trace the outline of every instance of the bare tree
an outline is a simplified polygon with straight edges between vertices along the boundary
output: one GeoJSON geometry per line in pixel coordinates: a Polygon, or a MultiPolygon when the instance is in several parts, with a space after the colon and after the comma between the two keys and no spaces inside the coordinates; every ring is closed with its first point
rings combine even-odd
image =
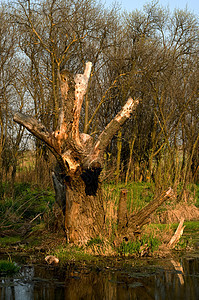
{"type": "Polygon", "coordinates": [[[60,74],[61,104],[59,110],[58,126],[55,131],[50,131],[46,129],[44,125],[38,122],[34,118],[18,113],[15,115],[14,120],[25,127],[35,136],[45,142],[56,158],[58,163],[58,167],[53,174],[53,177],[57,200],[62,207],[65,217],[65,229],[68,241],[76,243],[85,243],[90,239],[99,235],[104,225],[104,212],[99,177],[103,164],[103,155],[105,150],[112,138],[128,118],[137,105],[139,101],[129,98],[122,109],[101,133],[95,143],[90,135],[79,132],[79,121],[83,99],[86,92],[92,64],[88,61],[85,68],[84,74],[77,74],[75,77],[64,69],[60,74]]]}

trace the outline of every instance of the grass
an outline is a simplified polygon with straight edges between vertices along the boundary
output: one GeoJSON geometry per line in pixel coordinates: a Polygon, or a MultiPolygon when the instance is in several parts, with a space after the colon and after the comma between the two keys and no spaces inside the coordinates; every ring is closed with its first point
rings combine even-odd
{"type": "Polygon", "coordinates": [[[16,263],[6,260],[0,260],[0,274],[3,275],[12,275],[16,274],[19,270],[20,269],[16,264],[16,263]]]}
{"type": "Polygon", "coordinates": [[[155,236],[151,234],[152,235],[143,235],[141,238],[134,241],[127,241],[129,242],[123,241],[121,244],[118,248],[117,250],[119,254],[123,256],[127,256],[131,255],[139,257],[142,256],[151,256],[154,251],[158,250],[159,246],[161,243],[160,238],[158,238],[155,236]]]}
{"type": "Polygon", "coordinates": [[[187,221],[184,223],[186,227],[185,226],[185,231],[199,231],[199,220],[197,221],[187,221]]]}
{"type": "MultiPolygon", "coordinates": [[[[188,248],[194,248],[195,243],[199,243],[199,221],[185,221],[184,224],[185,228],[183,234],[178,243],[175,247],[175,250],[184,250],[188,248]]],[[[148,235],[152,233],[156,236],[161,236],[162,242],[166,242],[164,243],[167,244],[171,238],[177,228],[179,224],[180,223],[174,223],[170,224],[153,224],[147,225],[146,231],[148,235]]]]}
{"type": "MultiPolygon", "coordinates": [[[[55,201],[54,192],[50,190],[43,190],[37,187],[32,186],[28,183],[16,183],[14,189],[14,198],[7,190],[7,196],[2,198],[0,198],[0,226],[4,229],[19,228],[26,222],[30,221],[40,214],[41,215],[48,211],[48,210],[52,210],[52,207],[55,201]]],[[[8,190],[8,187],[5,188],[8,190]]]]}
{"type": "Polygon", "coordinates": [[[193,185],[189,188],[191,189],[193,194],[195,194],[195,197],[196,201],[195,205],[199,208],[199,184],[194,184],[196,185],[193,185]]]}
{"type": "MultiPolygon", "coordinates": [[[[58,259],[59,258],[60,263],[63,264],[67,262],[78,262],[87,261],[85,262],[95,261],[95,257],[85,252],[83,248],[80,248],[76,246],[67,245],[65,246],[58,246],[53,252],[54,257],[55,255],[58,259]]],[[[51,254],[52,254],[52,253],[48,253],[51,254]]]]}
{"type": "Polygon", "coordinates": [[[105,183],[103,186],[103,190],[105,201],[109,201],[110,200],[117,206],[119,201],[120,193],[122,189],[126,189],[128,190],[127,199],[127,207],[130,212],[136,211],[142,208],[152,200],[154,195],[152,189],[152,185],[151,183],[141,182],[142,183],[136,182],[131,182],[126,185],[121,183],[117,185],[113,184],[109,184],[105,183]]]}
{"type": "MultiPolygon", "coordinates": [[[[153,224],[147,225],[146,230],[144,228],[142,236],[140,240],[123,242],[117,250],[113,245],[117,232],[117,210],[121,189],[128,189],[127,200],[127,208],[130,213],[135,213],[150,202],[154,196],[154,186],[150,183],[141,183],[131,182],[126,185],[121,183],[117,185],[104,183],[103,185],[104,203],[106,215],[106,225],[107,233],[106,237],[98,237],[89,241],[84,248],[72,247],[70,245],[58,246],[51,248],[53,254],[59,258],[61,262],[70,261],[88,261],[92,260],[93,255],[110,255],[118,253],[125,256],[131,255],[138,256],[151,255],[157,248],[161,239],[162,243],[171,237],[178,225],[179,224],[153,224]]],[[[54,192],[50,190],[44,190],[32,185],[28,183],[17,183],[15,186],[14,198],[9,197],[9,187],[6,185],[7,195],[8,196],[0,199],[0,225],[4,230],[17,229],[19,231],[22,225],[26,222],[28,223],[41,213],[41,216],[32,223],[30,240],[32,246],[40,246],[42,239],[42,233],[47,234],[46,227],[47,222],[43,216],[44,212],[51,212],[55,202],[54,197],[54,192]]],[[[185,222],[185,228],[184,235],[194,235],[194,232],[199,232],[199,221],[194,222],[185,222]]],[[[4,247],[11,245],[21,240],[19,234],[15,236],[0,238],[0,244],[4,247]]],[[[199,201],[199,185],[189,185],[190,194],[197,198],[197,204],[199,201]]],[[[181,240],[182,246],[186,243],[181,240]]],[[[160,209],[165,209],[161,207],[160,209]]]]}

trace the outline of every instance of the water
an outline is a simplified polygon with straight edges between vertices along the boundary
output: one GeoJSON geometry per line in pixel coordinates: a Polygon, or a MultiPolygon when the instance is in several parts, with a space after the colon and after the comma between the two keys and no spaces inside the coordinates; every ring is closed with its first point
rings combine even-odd
{"type": "Polygon", "coordinates": [[[77,268],[69,266],[62,270],[57,267],[53,267],[42,265],[26,265],[22,266],[19,274],[14,277],[0,278],[0,300],[31,300],[36,299],[61,300],[65,299],[72,300],[86,299],[99,300],[113,300],[118,299],[125,300],[129,299],[144,300],[150,299],[165,300],[184,300],[199,300],[199,256],[182,258],[180,261],[173,260],[155,261],[144,261],[140,263],[140,267],[121,268],[121,270],[104,268],[101,269],[96,267],[94,271],[89,268],[81,266],[77,268]]]}

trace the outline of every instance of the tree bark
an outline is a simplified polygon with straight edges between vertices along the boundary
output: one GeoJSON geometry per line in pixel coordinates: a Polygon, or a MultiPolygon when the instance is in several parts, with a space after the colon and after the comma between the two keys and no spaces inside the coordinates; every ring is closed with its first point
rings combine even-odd
{"type": "Polygon", "coordinates": [[[80,245],[85,244],[92,238],[101,235],[103,232],[105,216],[102,199],[101,186],[98,181],[98,177],[100,173],[98,170],[89,171],[85,171],[79,176],[68,177],[62,178],[62,174],[60,173],[60,169],[56,168],[56,170],[53,174],[53,180],[56,193],[56,200],[62,208],[65,219],[64,227],[67,239],[68,242],[78,244],[80,245]]]}
{"type": "Polygon", "coordinates": [[[57,166],[53,174],[53,179],[56,196],[56,200],[62,209],[65,218],[64,227],[68,242],[79,244],[85,244],[91,239],[98,236],[103,233],[105,215],[102,202],[101,185],[99,181],[99,177],[103,164],[104,152],[113,137],[135,109],[139,102],[139,99],[134,100],[130,97],[122,109],[110,123],[106,127],[99,136],[95,143],[90,135],[79,132],[79,122],[83,100],[86,92],[91,71],[92,64],[89,62],[86,64],[84,73],[73,76],[68,70],[62,70],[59,75],[61,95],[59,111],[58,124],[55,131],[49,130],[34,118],[20,113],[15,114],[14,121],[22,125],[34,135],[45,143],[57,159],[57,166]]]}
{"type": "Polygon", "coordinates": [[[126,228],[126,227],[128,223],[128,219],[127,204],[127,192],[129,192],[125,189],[122,189],[120,193],[119,205],[118,210],[118,226],[117,230],[119,234],[121,233],[124,228],[126,228]]]}

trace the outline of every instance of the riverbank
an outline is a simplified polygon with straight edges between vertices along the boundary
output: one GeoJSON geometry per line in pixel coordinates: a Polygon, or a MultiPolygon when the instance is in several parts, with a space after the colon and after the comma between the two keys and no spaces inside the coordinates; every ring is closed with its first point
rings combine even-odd
{"type": "MultiPolygon", "coordinates": [[[[134,299],[153,299],[157,298],[160,300],[168,299],[197,300],[199,296],[199,246],[199,221],[193,222],[185,222],[186,227],[180,241],[175,249],[168,249],[164,243],[160,244],[156,250],[140,258],[141,250],[133,254],[117,252],[114,247],[112,255],[97,254],[97,250],[102,253],[102,248],[101,240],[97,240],[89,245],[79,248],[76,246],[68,245],[62,231],[54,233],[52,233],[41,228],[30,233],[26,237],[20,236],[5,237],[0,239],[0,260],[5,259],[16,263],[19,267],[19,271],[16,275],[10,276],[0,276],[0,296],[2,300],[13,299],[17,300],[26,299],[54,299],[58,300],[67,299],[72,300],[77,299],[94,299],[98,300],[105,299],[110,300],[117,299],[121,300],[134,299]],[[45,260],[46,255],[56,255],[59,259],[59,263],[49,265],[45,260]]],[[[178,224],[151,224],[144,227],[145,234],[150,235],[152,231],[163,240],[170,238],[174,232],[178,224]]]]}
{"type": "Polygon", "coordinates": [[[19,235],[0,238],[0,254],[10,259],[16,256],[29,257],[31,263],[42,263],[46,264],[45,259],[46,255],[55,255],[59,260],[59,265],[62,266],[68,264],[94,264],[98,263],[103,264],[106,260],[106,263],[110,268],[113,260],[114,261],[114,265],[118,263],[120,269],[120,263],[131,259],[150,258],[154,259],[163,258],[170,258],[182,256],[186,253],[194,253],[199,251],[199,221],[185,222],[184,232],[180,240],[173,250],[167,247],[168,242],[174,233],[178,224],[152,224],[148,225],[143,228],[142,238],[130,245],[127,241],[122,247],[115,247],[114,243],[99,238],[92,241],[83,247],[79,247],[72,245],[66,243],[65,237],[62,231],[56,233],[47,231],[41,228],[30,233],[25,237],[19,235]]]}

